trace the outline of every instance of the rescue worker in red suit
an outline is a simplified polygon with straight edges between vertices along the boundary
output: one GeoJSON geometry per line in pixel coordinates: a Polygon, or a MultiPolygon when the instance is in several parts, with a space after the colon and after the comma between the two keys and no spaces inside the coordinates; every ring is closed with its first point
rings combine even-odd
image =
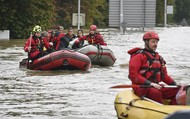
{"type": "Polygon", "coordinates": [[[59,48],[61,41],[60,39],[66,35],[62,32],[65,32],[63,30],[65,29],[61,26],[58,27],[58,33],[57,31],[54,35],[53,42],[54,48],[55,50],[59,50],[59,48]]]}
{"type": "Polygon", "coordinates": [[[51,47],[52,51],[56,50],[54,48],[53,42],[53,38],[54,34],[52,30],[48,30],[47,34],[47,38],[46,36],[48,43],[49,41],[50,46],[53,46],[51,47]]]}
{"type": "Polygon", "coordinates": [[[44,48],[49,49],[51,47],[46,38],[42,38],[41,35],[41,31],[42,31],[40,26],[38,25],[36,26],[35,26],[33,30],[34,34],[28,38],[26,42],[24,47],[24,51],[29,53],[29,57],[28,58],[33,61],[38,58],[46,54],[43,53],[43,48],[46,47],[44,48]]]}
{"type": "Polygon", "coordinates": [[[159,37],[156,32],[150,31],[145,33],[143,37],[143,41],[145,42],[145,48],[143,49],[139,48],[135,48],[128,51],[128,52],[131,56],[129,63],[129,78],[132,82],[132,84],[143,85],[149,85],[152,87],[148,88],[135,88],[133,89],[135,93],[136,94],[140,97],[144,96],[160,103],[163,103],[163,99],[171,99],[170,104],[172,105],[177,104],[176,101],[176,94],[178,93],[179,89],[180,88],[163,88],[164,85],[176,85],[176,82],[167,74],[166,65],[165,67],[166,62],[164,60],[156,51],[159,39],[159,37]]]}
{"type": "Polygon", "coordinates": [[[103,36],[99,33],[97,31],[97,26],[95,25],[91,25],[90,28],[90,33],[87,35],[85,35],[77,40],[77,41],[74,43],[79,44],[80,41],[87,40],[89,44],[94,44],[99,45],[97,44],[102,45],[106,45],[104,46],[108,45],[104,42],[103,36]]]}
{"type": "Polygon", "coordinates": [[[45,44],[43,50],[44,55],[47,54],[48,54],[54,51],[53,46],[53,41],[52,43],[53,39],[53,31],[51,30],[47,30],[49,31],[44,31],[41,33],[42,39],[42,44],[44,44],[44,42],[47,44],[48,49],[46,49],[45,44]]]}
{"type": "Polygon", "coordinates": [[[47,39],[47,41],[51,43],[52,45],[53,43],[53,38],[54,34],[52,30],[48,30],[47,39]]]}

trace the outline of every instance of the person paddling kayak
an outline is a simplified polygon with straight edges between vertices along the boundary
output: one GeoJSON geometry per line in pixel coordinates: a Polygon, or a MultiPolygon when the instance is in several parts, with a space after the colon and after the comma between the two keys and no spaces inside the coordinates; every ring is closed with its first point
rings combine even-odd
{"type": "Polygon", "coordinates": [[[168,75],[165,61],[159,54],[156,50],[160,39],[157,33],[152,31],[149,31],[144,34],[143,39],[143,40],[145,44],[145,48],[144,49],[140,48],[134,48],[128,51],[128,52],[131,56],[129,63],[129,78],[132,82],[132,84],[141,85],[149,85],[153,87],[147,88],[133,88],[135,94],[139,96],[140,97],[144,96],[160,103],[163,103],[163,99],[167,99],[171,100],[169,104],[173,105],[178,104],[184,104],[185,101],[180,99],[185,97],[184,90],[179,91],[179,88],[162,88],[163,85],[176,85],[176,82],[168,75]]]}

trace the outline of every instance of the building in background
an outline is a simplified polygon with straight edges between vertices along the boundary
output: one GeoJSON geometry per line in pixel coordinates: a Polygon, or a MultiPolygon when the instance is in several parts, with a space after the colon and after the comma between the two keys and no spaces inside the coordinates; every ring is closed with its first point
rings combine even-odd
{"type": "Polygon", "coordinates": [[[9,40],[10,38],[10,30],[0,30],[0,40],[9,40]]]}
{"type": "Polygon", "coordinates": [[[136,28],[143,27],[141,28],[148,27],[155,27],[156,25],[156,0],[109,0],[109,27],[120,27],[121,29],[121,25],[123,25],[128,24],[125,26],[130,27],[138,27],[136,28]]]}

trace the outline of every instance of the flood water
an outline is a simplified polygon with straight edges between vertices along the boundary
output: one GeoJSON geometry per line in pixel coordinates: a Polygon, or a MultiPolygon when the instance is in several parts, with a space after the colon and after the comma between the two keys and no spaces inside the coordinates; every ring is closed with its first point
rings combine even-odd
{"type": "MultiPolygon", "coordinates": [[[[42,118],[47,119],[117,119],[114,107],[114,102],[116,94],[123,89],[108,89],[112,86],[122,84],[130,84],[130,80],[128,78],[128,63],[130,56],[125,52],[134,47],[144,47],[144,44],[142,40],[143,32],[132,32],[128,32],[124,35],[119,33],[109,32],[103,36],[109,47],[114,53],[117,59],[113,67],[108,67],[93,66],[87,71],[35,71],[19,68],[19,61],[28,56],[23,50],[25,40],[0,41],[0,114],[0,119],[40,119],[42,118]]],[[[190,38],[189,40],[190,32],[190,27],[176,27],[172,28],[153,28],[160,35],[160,40],[157,51],[163,56],[166,61],[168,69],[168,73],[179,83],[189,83],[190,73],[190,38]]]]}

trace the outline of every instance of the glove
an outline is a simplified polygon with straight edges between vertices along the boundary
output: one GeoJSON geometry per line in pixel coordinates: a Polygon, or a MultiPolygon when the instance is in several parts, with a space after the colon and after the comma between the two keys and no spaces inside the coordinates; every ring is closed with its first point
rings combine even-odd
{"type": "Polygon", "coordinates": [[[48,45],[53,46],[53,43],[51,42],[48,43],[50,44],[48,45]]]}
{"type": "Polygon", "coordinates": [[[167,84],[161,81],[160,83],[159,81],[159,85],[163,86],[161,87],[168,86],[167,84]]]}
{"type": "Polygon", "coordinates": [[[30,52],[31,48],[30,46],[28,48],[27,46],[24,50],[26,51],[24,52],[30,52]]]}
{"type": "Polygon", "coordinates": [[[77,39],[75,42],[75,44],[79,44],[79,40],[77,39]]]}
{"type": "Polygon", "coordinates": [[[149,84],[155,88],[160,90],[160,89],[163,87],[159,85],[159,84],[151,82],[151,84],[149,84]]]}

